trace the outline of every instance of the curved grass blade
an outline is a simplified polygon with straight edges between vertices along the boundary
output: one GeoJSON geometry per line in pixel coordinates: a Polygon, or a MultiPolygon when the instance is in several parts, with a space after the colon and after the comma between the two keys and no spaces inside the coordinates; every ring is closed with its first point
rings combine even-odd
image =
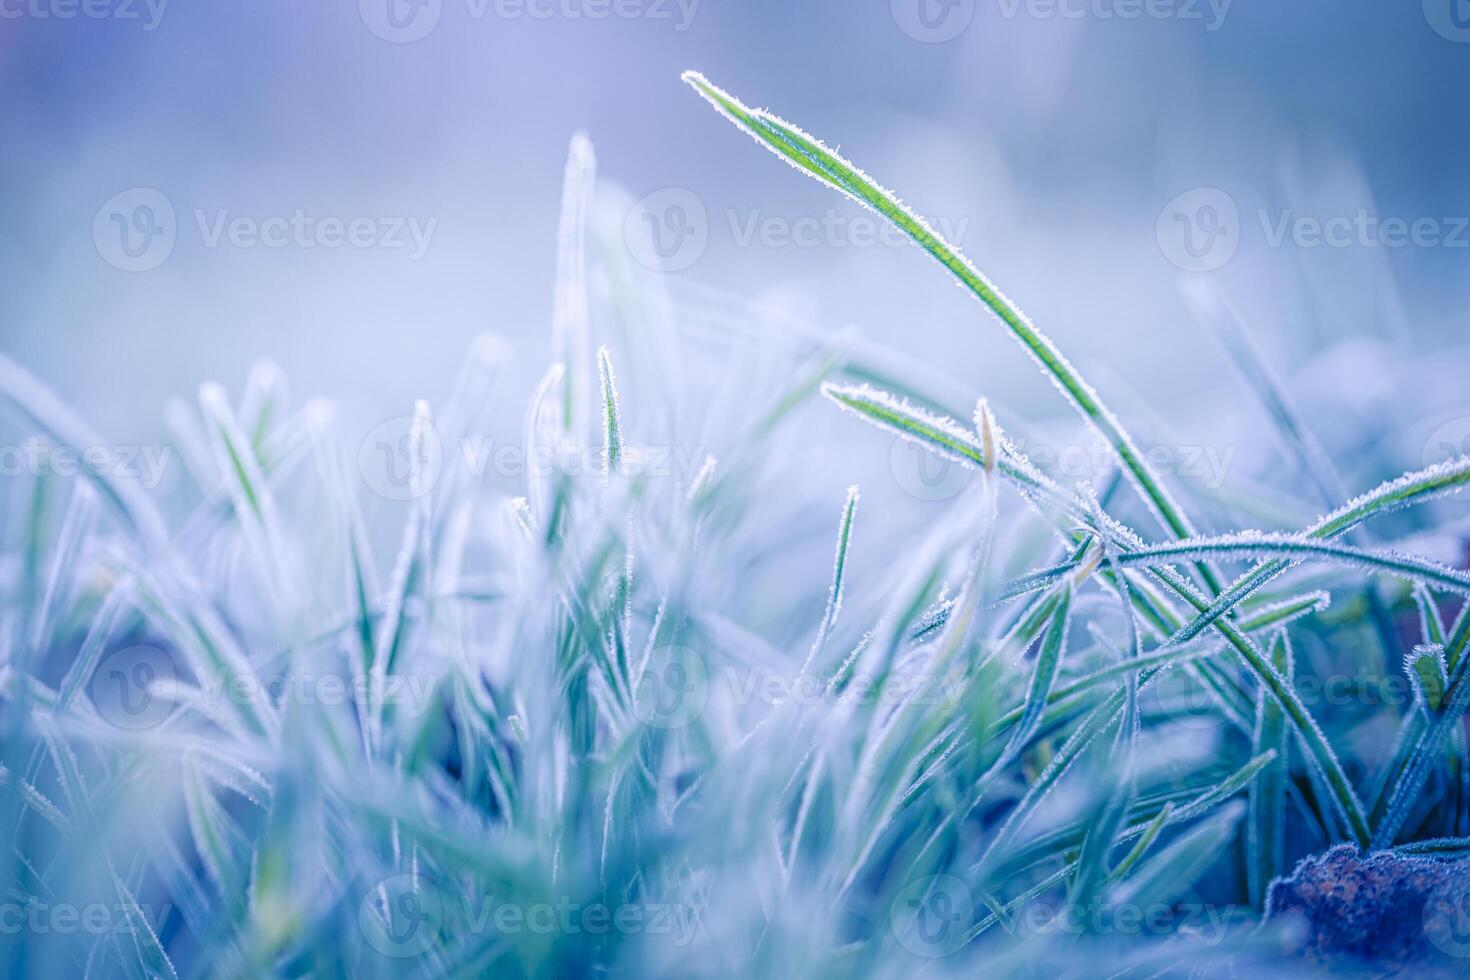
{"type": "MultiPolygon", "coordinates": [[[[1407,473],[1356,498],[1320,520],[1304,532],[1305,537],[1325,541],[1339,537],[1370,519],[1445,496],[1459,493],[1470,481],[1470,457],[1462,457],[1423,469],[1407,473]]],[[[1198,635],[1271,580],[1289,569],[1292,564],[1291,560],[1278,558],[1264,562],[1242,576],[1220,595],[1192,621],[1177,631],[1171,638],[1171,642],[1185,642],[1198,635]]]]}
{"type": "MultiPolygon", "coordinates": [[[[1311,561],[1357,568],[1371,572],[1399,577],[1419,585],[1431,583],[1447,591],[1470,595],[1470,574],[1452,569],[1429,560],[1379,549],[1369,549],[1293,534],[1261,532],[1246,532],[1229,535],[1186,539],[1118,554],[1115,560],[1125,567],[1147,568],[1199,560],[1244,561],[1268,556],[1298,563],[1311,561]]],[[[1077,565],[1074,561],[1043,570],[1019,581],[1032,587],[1042,587],[1073,571],[1077,565]]]]}
{"type": "MultiPolygon", "coordinates": [[[[696,72],[688,71],[682,78],[727,118],[792,165],[881,215],[912,239],[958,279],[960,283],[993,312],[1056,384],[1061,392],[1108,443],[1155,516],[1177,537],[1194,536],[1194,529],[1145,460],[1131,436],[1051,340],[1045,335],[967,259],[894,195],[821,142],[769,112],[749,108],[696,72]]],[[[1213,592],[1221,585],[1206,568],[1200,570],[1213,592]]]]}
{"type": "MultiPolygon", "coordinates": [[[[1335,803],[1347,821],[1354,839],[1363,847],[1370,841],[1370,829],[1361,803],[1328,740],[1294,690],[1277,673],[1258,647],[1230,621],[1216,617],[1208,623],[1238,652],[1247,666],[1277,699],[1307,746],[1309,760],[1324,774],[1335,803]]],[[[983,467],[983,452],[974,439],[951,420],[937,418],[886,395],[866,388],[849,389],[830,385],[823,388],[828,397],[867,420],[900,433],[957,461],[983,467]]],[[[1090,526],[1100,520],[1086,504],[1056,487],[1010,446],[1002,445],[1002,457],[996,464],[997,471],[1016,482],[1029,497],[1044,499],[1061,508],[1070,520],[1090,526]]],[[[1212,603],[1168,565],[1149,568],[1149,573],[1202,615],[1212,608],[1212,603]]],[[[1146,548],[1136,535],[1102,515],[1101,526],[1094,528],[1108,544],[1126,553],[1146,548]]],[[[1434,483],[1440,492],[1448,479],[1441,468],[1431,468],[1435,471],[1413,487],[1401,480],[1375,497],[1386,505],[1390,499],[1404,500],[1434,483]]],[[[1372,511],[1371,503],[1360,501],[1348,506],[1353,513],[1372,511]]],[[[1158,614],[1177,629],[1177,622],[1167,610],[1159,609],[1158,614]]],[[[1239,710],[1228,696],[1222,704],[1232,715],[1239,710]]],[[[1470,459],[1466,459],[1466,478],[1470,481],[1470,459]]]]}

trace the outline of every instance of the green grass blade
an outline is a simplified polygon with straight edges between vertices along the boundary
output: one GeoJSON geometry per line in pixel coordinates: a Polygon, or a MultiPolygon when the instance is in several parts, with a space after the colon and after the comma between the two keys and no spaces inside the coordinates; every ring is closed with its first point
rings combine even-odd
{"type": "MultiPolygon", "coordinates": [[[[1203,560],[1238,561],[1257,560],[1264,556],[1296,563],[1316,562],[1349,567],[1397,577],[1419,585],[1431,583],[1445,590],[1463,594],[1470,593],[1470,573],[1454,570],[1429,560],[1378,549],[1364,548],[1292,534],[1251,532],[1224,536],[1191,538],[1116,555],[1116,562],[1125,567],[1149,568],[1203,560]]],[[[1076,562],[1060,564],[1036,573],[1020,582],[1033,587],[1042,587],[1073,571],[1076,562]]]]}
{"type": "MultiPolygon", "coordinates": [[[[1207,624],[1221,634],[1263,685],[1281,704],[1307,747],[1309,761],[1323,773],[1336,805],[1347,821],[1355,841],[1366,846],[1371,833],[1361,803],[1328,740],[1293,689],[1277,673],[1259,649],[1233,622],[1216,617],[1207,624]]],[[[972,437],[951,420],[938,418],[873,389],[828,386],[823,391],[841,406],[874,423],[900,433],[956,461],[983,468],[983,450],[972,437]]],[[[1068,519],[1089,525],[1099,520],[1087,505],[1061,490],[1044,477],[1011,447],[1003,444],[996,470],[1014,482],[1026,493],[1046,499],[1064,510],[1068,519]]],[[[1168,565],[1148,568],[1158,581],[1202,615],[1213,609],[1212,603],[1168,565]]],[[[1143,550],[1145,546],[1128,530],[1104,518],[1097,529],[1112,546],[1126,552],[1143,550]]],[[[1442,493],[1445,477],[1441,467],[1416,487],[1434,483],[1442,493]]],[[[1399,480],[1394,488],[1383,491],[1382,497],[1403,499],[1406,484],[1399,480]]],[[[1223,703],[1233,716],[1241,713],[1233,695],[1223,703]]],[[[1357,501],[1351,507],[1361,511],[1368,506],[1357,501]]],[[[1470,479],[1470,459],[1466,459],[1466,479],[1470,479]]],[[[1232,602],[1232,607],[1252,591],[1232,602]]]]}
{"type": "Polygon", "coordinates": [[[565,169],[557,248],[556,287],[552,318],[552,339],[553,361],[566,365],[561,398],[561,416],[564,429],[579,434],[586,431],[588,405],[585,390],[590,371],[588,294],[586,259],[586,232],[588,211],[596,176],[596,161],[591,142],[584,133],[578,132],[571,140],[565,169]]]}
{"type": "Polygon", "coordinates": [[[1175,901],[1187,891],[1226,845],[1233,839],[1243,808],[1240,804],[1232,804],[1203,821],[1201,825],[1139,866],[1137,870],[1115,887],[1114,901],[1134,907],[1145,908],[1175,901]]]}
{"type": "MultiPolygon", "coordinates": [[[[1289,729],[1280,704],[1262,692],[1257,699],[1256,727],[1253,736],[1253,751],[1257,754],[1274,753],[1275,757],[1250,787],[1248,836],[1248,889],[1253,907],[1264,908],[1267,887],[1284,869],[1285,790],[1289,775],[1289,729]]],[[[1293,678],[1292,653],[1284,633],[1275,636],[1269,651],[1273,665],[1289,684],[1293,678]]]]}
{"type": "MultiPolygon", "coordinates": [[[[1130,436],[1092,388],[1052,342],[957,249],[942,239],[924,220],[852,164],[814,138],[765,110],[752,110],[696,72],[685,72],[683,79],[731,121],[793,166],[882,215],[933,257],[994,314],[1037,361],[1071,403],[1106,440],[1157,518],[1177,537],[1191,537],[1195,531],[1152,470],[1130,436]]],[[[1219,584],[1206,572],[1212,590],[1218,591],[1219,584]]]]}
{"type": "Polygon", "coordinates": [[[827,602],[816,636],[804,662],[801,672],[805,674],[822,655],[833,628],[841,611],[846,577],[846,567],[852,532],[859,500],[859,487],[849,486],[838,530],[832,580],[827,602]]]}
{"type": "Polygon", "coordinates": [[[53,441],[72,450],[78,459],[81,472],[149,552],[162,552],[166,541],[165,524],[152,500],[131,484],[95,464],[90,448],[108,445],[57,398],[53,392],[4,354],[0,354],[0,398],[9,403],[27,421],[42,430],[53,441]]]}
{"type": "MultiPolygon", "coordinates": [[[[1448,495],[1459,493],[1470,481],[1470,457],[1460,457],[1417,471],[1407,473],[1356,498],[1320,520],[1305,532],[1306,537],[1326,541],[1340,536],[1373,518],[1448,495]]],[[[1262,563],[1238,579],[1193,620],[1175,633],[1171,642],[1184,642],[1198,635],[1256,591],[1291,567],[1291,560],[1274,559],[1262,563]]]]}
{"type": "Polygon", "coordinates": [[[611,474],[622,472],[623,454],[624,450],[619,395],[608,349],[604,346],[598,348],[597,357],[602,412],[604,449],[603,472],[604,480],[610,479],[611,474]]]}

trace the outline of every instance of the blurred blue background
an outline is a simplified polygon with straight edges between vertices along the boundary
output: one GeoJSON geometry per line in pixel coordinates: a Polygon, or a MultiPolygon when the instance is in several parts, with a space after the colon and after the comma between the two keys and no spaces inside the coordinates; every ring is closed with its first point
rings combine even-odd
{"type": "Polygon", "coordinates": [[[768,106],[834,145],[959,237],[971,257],[1126,408],[1131,394],[1159,406],[1220,389],[1226,358],[1192,319],[1176,285],[1183,262],[1167,230],[1220,214],[1185,194],[1216,188],[1239,213],[1191,232],[1225,235],[1228,253],[1203,258],[1289,374],[1338,341],[1376,338],[1417,350],[1437,349],[1463,336],[1470,237],[1454,220],[1470,213],[1463,100],[1470,76],[1470,13],[1451,0],[1234,0],[1060,0],[875,0],[800,4],[778,0],[419,0],[149,4],[135,0],[0,0],[2,345],[114,439],[156,438],[162,401],[215,378],[237,390],[252,359],[266,354],[284,366],[295,395],[332,394],[362,426],[447,387],[471,337],[489,329],[511,339],[520,394],[546,363],[561,170],[570,133],[588,130],[603,174],[639,198],[671,187],[691,190],[705,210],[709,245],[675,279],[783,304],[825,329],[847,328],[918,355],[1017,411],[1060,417],[1068,410],[985,313],[912,248],[856,243],[843,233],[862,212],[772,160],[721,121],[677,79],[693,67],[752,104],[768,106]],[[297,211],[316,218],[399,217],[433,230],[420,257],[398,248],[207,245],[208,225],[224,217],[260,220],[297,211]],[[108,260],[106,202],[137,187],[160,191],[177,214],[176,243],[157,267],[129,272],[108,260]],[[1354,216],[1438,221],[1430,245],[1272,243],[1269,228],[1284,216],[1354,216]],[[790,227],[803,218],[829,221],[818,248],[742,236],[743,227],[790,227]]]}

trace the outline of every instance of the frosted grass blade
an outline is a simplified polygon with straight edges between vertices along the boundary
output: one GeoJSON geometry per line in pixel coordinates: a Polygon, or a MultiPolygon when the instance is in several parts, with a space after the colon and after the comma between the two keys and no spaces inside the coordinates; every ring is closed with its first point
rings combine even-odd
{"type": "Polygon", "coordinates": [[[1405,659],[1407,672],[1413,685],[1416,699],[1430,715],[1437,713],[1443,705],[1448,685],[1448,680],[1443,646],[1438,644],[1422,644],[1416,646],[1405,659]]]}
{"type": "Polygon", "coordinates": [[[162,552],[166,538],[164,521],[152,501],[129,482],[121,480],[93,462],[94,456],[88,449],[108,445],[56,397],[54,393],[4,354],[0,354],[0,397],[11,404],[25,419],[45,432],[53,441],[74,451],[79,461],[80,470],[149,552],[162,552]]]}
{"type": "Polygon", "coordinates": [[[290,571],[285,562],[285,548],[273,495],[261,469],[255,451],[230,408],[224,390],[213,383],[200,386],[199,403],[205,420],[207,437],[223,482],[230,495],[242,536],[253,559],[262,589],[284,625],[287,617],[286,598],[294,593],[290,571]]]}
{"type": "Polygon", "coordinates": [[[527,466],[526,487],[526,500],[530,515],[538,522],[546,522],[550,516],[547,511],[547,488],[557,468],[556,454],[560,451],[563,441],[556,420],[555,396],[562,388],[566,366],[559,362],[551,365],[538,383],[532,394],[523,427],[523,436],[527,466]]]}
{"type": "Polygon", "coordinates": [[[1112,901],[1134,907],[1151,907],[1154,903],[1172,903],[1188,890],[1222,849],[1232,840],[1243,810],[1241,804],[1231,804],[1202,822],[1200,826],[1139,866],[1137,870],[1115,887],[1112,901]]]}
{"type": "MultiPolygon", "coordinates": [[[[929,253],[1000,319],[1007,329],[1036,360],[1070,402],[1106,440],[1157,518],[1177,537],[1194,536],[1193,528],[1150,468],[1132,438],[1056,346],[958,250],[938,236],[928,224],[892,194],[819,141],[765,110],[752,110],[696,72],[685,72],[683,79],[730,120],[790,164],[882,215],[929,253]]],[[[1219,585],[1205,572],[1213,590],[1219,585]]]]}
{"type": "MultiPolygon", "coordinates": [[[[1231,622],[1217,617],[1208,624],[1221,634],[1239,654],[1247,666],[1283,705],[1292,723],[1307,745],[1309,758],[1325,776],[1336,805],[1347,820],[1354,838],[1365,846],[1371,833],[1358,797],[1323,732],[1294,691],[1285,683],[1256,645],[1231,622]]],[[[938,418],[873,389],[826,386],[823,392],[847,409],[869,421],[902,434],[958,462],[983,467],[983,452],[975,439],[951,420],[938,418]]],[[[1086,504],[1060,489],[1040,474],[1013,447],[1002,445],[1002,456],[995,469],[1018,484],[1030,499],[1042,499],[1057,506],[1069,519],[1089,525],[1099,519],[1086,504]]],[[[1392,499],[1402,500],[1422,492],[1442,492],[1451,479],[1440,467],[1411,484],[1407,478],[1379,491],[1371,500],[1354,501],[1344,512],[1368,512],[1392,499]]],[[[1211,603],[1168,565],[1148,569],[1163,585],[1202,614],[1211,608],[1211,603]]],[[[1095,529],[1114,547],[1124,552],[1144,550],[1145,546],[1132,532],[1102,515],[1103,525],[1095,529]]],[[[1211,687],[1228,698],[1221,703],[1233,717],[1241,713],[1231,694],[1211,687]]],[[[1470,459],[1466,460],[1466,480],[1470,480],[1470,459]]],[[[1340,519],[1332,517],[1323,526],[1335,525],[1340,519]]],[[[1175,643],[1181,629],[1169,641],[1175,643]]]]}
{"type": "Polygon", "coordinates": [[[1032,679],[1023,703],[1023,708],[1001,757],[1007,759],[1014,758],[1030,739],[1046,705],[1060,667],[1069,622],[1072,598],[1072,586],[1069,581],[1060,587],[1049,627],[1037,657],[1032,679]]]}
{"type": "Polygon", "coordinates": [[[827,603],[815,638],[801,669],[801,674],[806,674],[814,662],[820,658],[837,619],[841,612],[848,551],[850,546],[852,529],[859,500],[859,487],[849,486],[838,530],[832,580],[827,603]]]}
{"type": "MultiPolygon", "coordinates": [[[[1117,562],[1125,567],[1149,568],[1200,560],[1237,561],[1257,560],[1266,555],[1295,563],[1316,562],[1358,568],[1369,572],[1399,577],[1419,585],[1430,583],[1445,590],[1463,594],[1470,593],[1470,573],[1458,571],[1428,560],[1384,550],[1363,548],[1301,535],[1265,532],[1246,532],[1223,536],[1192,538],[1122,553],[1116,556],[1117,562]]],[[[1026,581],[1033,587],[1041,587],[1073,571],[1077,563],[1068,563],[1035,574],[1026,581]]]]}
{"type": "Polygon", "coordinates": [[[276,362],[263,358],[252,365],[242,395],[237,415],[250,447],[257,456],[263,452],[273,428],[286,418],[288,401],[287,387],[284,374],[276,362]]]}
{"type": "MultiPolygon", "coordinates": [[[[1263,692],[1257,698],[1256,726],[1253,736],[1253,752],[1257,754],[1274,753],[1275,758],[1251,785],[1247,834],[1248,864],[1248,889],[1253,907],[1264,908],[1267,886],[1284,871],[1285,851],[1284,842],[1286,787],[1289,777],[1289,728],[1280,705],[1263,692]]],[[[1272,663],[1288,683],[1293,683],[1292,652],[1284,633],[1278,633],[1268,650],[1272,663]]]]}
{"type": "MultiPolygon", "coordinates": [[[[1370,519],[1445,496],[1459,493],[1470,481],[1470,457],[1462,457],[1406,474],[1356,498],[1320,520],[1304,532],[1306,537],[1326,541],[1339,537],[1370,519]]],[[[1227,614],[1246,598],[1291,567],[1291,560],[1274,559],[1261,564],[1238,579],[1193,620],[1174,634],[1171,642],[1184,642],[1198,635],[1220,617],[1227,614]]]]}
{"type": "Polygon", "coordinates": [[[58,607],[69,598],[72,588],[72,577],[82,565],[80,550],[85,541],[91,538],[96,521],[97,498],[89,483],[78,482],[75,486],[54,547],[44,587],[39,596],[39,605],[31,621],[29,641],[33,650],[43,650],[48,645],[54,616],[58,607]]]}
{"type": "Polygon", "coordinates": [[[596,161],[591,142],[585,133],[578,132],[571,140],[565,169],[560,219],[557,238],[556,287],[552,318],[552,360],[566,365],[561,402],[563,428],[579,435],[586,431],[588,405],[585,392],[590,365],[586,252],[586,231],[588,211],[596,175],[596,161]]]}
{"type": "Polygon", "coordinates": [[[1451,680],[1440,709],[1428,717],[1427,723],[1421,726],[1412,740],[1401,771],[1392,784],[1381,822],[1374,830],[1373,844],[1375,848],[1391,847],[1418,800],[1421,791],[1444,749],[1453,729],[1461,723],[1461,718],[1470,706],[1470,677],[1463,664],[1451,680]]]}
{"type": "Polygon", "coordinates": [[[615,473],[621,473],[623,469],[624,439],[622,430],[621,411],[616,380],[608,349],[604,346],[597,349],[597,362],[599,378],[604,449],[603,476],[605,482],[615,473]]]}
{"type": "Polygon", "coordinates": [[[1267,360],[1254,345],[1239,312],[1220,286],[1212,279],[1201,276],[1183,280],[1182,291],[1197,318],[1208,326],[1228,352],[1242,379],[1250,385],[1274,422],[1288,459],[1296,463],[1313,482],[1324,505],[1330,507],[1344,496],[1341,480],[1330,459],[1299,414],[1267,360]]]}

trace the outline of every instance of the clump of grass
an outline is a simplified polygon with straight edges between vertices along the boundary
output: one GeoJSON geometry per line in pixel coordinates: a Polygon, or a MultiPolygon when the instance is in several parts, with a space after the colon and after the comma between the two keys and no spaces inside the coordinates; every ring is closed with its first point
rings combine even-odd
{"type": "MultiPolygon", "coordinates": [[[[673,330],[650,353],[634,322],[597,338],[588,277],[602,269],[617,310],[680,312],[658,277],[633,274],[616,238],[594,232],[594,155],[585,136],[572,141],[561,214],[550,365],[518,423],[527,470],[507,483],[473,472],[459,446],[493,431],[502,343],[479,339],[443,404],[415,403],[404,423],[392,560],[379,562],[350,452],[329,404],[312,400],[294,411],[279,369],[259,365],[236,401],[218,384],[201,388],[198,412],[174,403],[167,422],[197,484],[160,502],[101,468],[15,483],[19,527],[7,530],[0,731],[0,818],[11,847],[5,889],[27,925],[2,937],[8,974],[413,976],[766,975],[1090,971],[1097,963],[1155,974],[1227,958],[1239,966],[1278,953],[1291,934],[1263,918],[1269,887],[1296,859],[1340,843],[1447,861],[1470,853],[1463,717],[1470,700],[1470,573],[1350,535],[1381,514],[1405,510],[1432,533],[1429,503],[1470,483],[1470,458],[1404,474],[1338,507],[1338,475],[1273,376],[1256,390],[1331,513],[1305,528],[1199,534],[1188,487],[1166,487],[1093,387],[974,265],[859,169],[800,130],[690,74],[697,91],[782,158],[893,221],[994,313],[1114,453],[1137,499],[1059,484],[1004,435],[1005,411],[979,399],[971,425],[942,412],[943,397],[905,379],[902,358],[840,339],[790,351],[779,387],[744,382],[738,357],[720,356],[747,397],[735,426],[705,428],[688,472],[646,465],[661,441],[679,439],[698,394],[655,372],[679,359],[673,330]],[[977,472],[977,482],[914,538],[871,496],[824,494],[783,470],[788,446],[820,443],[826,424],[859,420],[977,472]],[[1412,700],[1345,709],[1308,696],[1307,682],[1363,670],[1370,685],[1402,678],[1412,700]],[[796,552],[814,527],[831,562],[812,576],[761,563],[796,552]],[[95,908],[100,929],[59,929],[55,911],[95,908]],[[1412,625],[1411,641],[1372,626],[1373,607],[1412,625]],[[1362,750],[1367,725],[1399,734],[1376,754],[1362,750]],[[826,418],[817,391],[857,420],[826,418]]],[[[0,356],[0,392],[19,433],[78,450],[105,443],[24,370],[0,356]]],[[[1230,353],[1248,370],[1255,353],[1229,322],[1230,353]]]]}

